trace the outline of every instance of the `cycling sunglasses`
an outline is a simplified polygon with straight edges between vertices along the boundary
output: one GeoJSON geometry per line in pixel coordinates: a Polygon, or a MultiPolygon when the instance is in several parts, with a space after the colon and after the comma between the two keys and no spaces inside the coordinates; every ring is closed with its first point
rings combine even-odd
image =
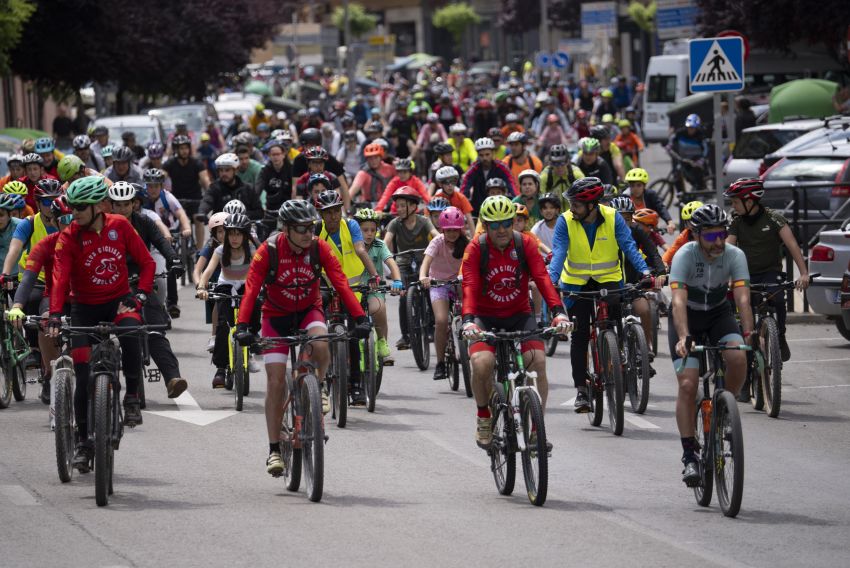
{"type": "Polygon", "coordinates": [[[298,234],[306,234],[313,230],[313,225],[289,225],[289,229],[290,228],[298,234]]]}
{"type": "Polygon", "coordinates": [[[505,219],[507,220],[488,222],[487,226],[490,230],[507,229],[513,227],[514,219],[505,219]]]}
{"type": "Polygon", "coordinates": [[[87,210],[90,206],[90,204],[71,204],[71,206],[74,210],[82,212],[83,211],[87,210]]]}
{"type": "Polygon", "coordinates": [[[51,206],[55,198],[51,197],[44,197],[39,199],[39,202],[42,206],[47,207],[51,206]]]}
{"type": "Polygon", "coordinates": [[[58,222],[63,225],[69,225],[72,223],[73,219],[73,215],[71,214],[66,214],[58,217],[58,222]]]}
{"type": "Polygon", "coordinates": [[[728,235],[728,231],[724,230],[719,230],[721,231],[706,232],[699,234],[702,238],[709,242],[715,242],[719,240],[725,240],[728,235]]]}

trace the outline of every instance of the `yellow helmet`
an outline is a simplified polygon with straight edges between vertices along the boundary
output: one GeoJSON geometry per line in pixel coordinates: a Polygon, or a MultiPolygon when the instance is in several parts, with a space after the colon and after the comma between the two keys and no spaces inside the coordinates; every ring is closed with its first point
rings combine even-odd
{"type": "Polygon", "coordinates": [[[514,218],[516,214],[516,210],[512,201],[507,197],[503,195],[490,196],[485,199],[481,206],[479,214],[480,218],[483,222],[494,222],[506,220],[514,218]]]}
{"type": "Polygon", "coordinates": [[[649,180],[649,174],[645,169],[641,168],[633,168],[626,173],[625,178],[625,182],[639,182],[647,184],[649,180]]]}
{"type": "Polygon", "coordinates": [[[21,195],[27,196],[28,192],[28,188],[24,183],[17,180],[10,180],[3,188],[3,192],[5,193],[21,195]]]}
{"type": "Polygon", "coordinates": [[[691,219],[692,216],[695,211],[704,205],[704,203],[700,201],[691,201],[683,206],[681,213],[681,218],[686,221],[691,219]]]}

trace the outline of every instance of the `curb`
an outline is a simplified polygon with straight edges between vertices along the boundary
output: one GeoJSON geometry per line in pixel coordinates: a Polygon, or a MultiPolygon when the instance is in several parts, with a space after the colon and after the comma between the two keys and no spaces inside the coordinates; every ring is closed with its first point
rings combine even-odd
{"type": "Polygon", "coordinates": [[[815,313],[795,313],[787,313],[787,323],[792,324],[833,324],[833,320],[824,315],[815,313]]]}

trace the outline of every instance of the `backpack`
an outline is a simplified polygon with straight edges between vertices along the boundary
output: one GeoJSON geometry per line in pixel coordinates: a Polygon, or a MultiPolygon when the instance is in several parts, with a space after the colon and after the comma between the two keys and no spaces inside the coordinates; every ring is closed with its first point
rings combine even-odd
{"type": "MultiPolygon", "coordinates": [[[[517,254],[518,266],[515,275],[515,284],[518,289],[521,279],[521,275],[528,270],[521,233],[513,230],[514,249],[517,254]]],[[[485,285],[482,289],[482,295],[486,293],[486,274],[489,261],[489,248],[487,242],[487,238],[486,233],[479,235],[478,239],[480,250],[480,264],[479,268],[482,279],[485,279],[485,285]]]]}
{"type": "MultiPolygon", "coordinates": [[[[547,170],[546,191],[543,193],[550,193],[554,186],[554,175],[553,170],[551,166],[547,166],[547,170]]],[[[568,185],[567,190],[576,180],[573,170],[573,166],[571,162],[567,161],[567,177],[568,185]]]]}
{"type": "MultiPolygon", "coordinates": [[[[269,268],[264,283],[267,286],[275,283],[279,264],[279,257],[277,247],[277,239],[283,235],[279,232],[273,232],[266,240],[267,247],[269,252],[269,268]]],[[[318,240],[313,239],[311,243],[309,252],[311,265],[316,280],[321,279],[322,267],[319,255],[318,240]]],[[[308,283],[301,283],[297,286],[304,286],[308,283]]]]}

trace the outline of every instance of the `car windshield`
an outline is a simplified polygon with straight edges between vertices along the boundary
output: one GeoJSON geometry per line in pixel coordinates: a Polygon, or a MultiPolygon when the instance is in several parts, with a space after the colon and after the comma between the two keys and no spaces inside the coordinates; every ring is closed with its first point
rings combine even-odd
{"type": "Polygon", "coordinates": [[[127,132],[131,132],[135,133],[136,145],[145,146],[152,141],[156,141],[156,132],[153,125],[147,126],[141,125],[135,126],[107,125],[109,133],[109,140],[114,144],[123,145],[122,133],[127,132]]]}
{"type": "Polygon", "coordinates": [[[767,174],[766,181],[777,181],[781,180],[796,181],[824,181],[833,182],[846,163],[844,158],[811,157],[813,158],[786,158],[767,174]]]}
{"type": "Polygon", "coordinates": [[[180,106],[152,110],[151,113],[159,117],[166,134],[169,134],[175,130],[175,123],[180,120],[185,121],[189,132],[198,133],[204,131],[204,112],[202,107],[198,106],[180,106]]]}
{"type": "Polygon", "coordinates": [[[789,142],[793,140],[805,132],[800,130],[758,130],[760,131],[746,132],[742,133],[735,146],[733,153],[733,157],[737,159],[761,159],[767,154],[774,152],[789,142]]]}

